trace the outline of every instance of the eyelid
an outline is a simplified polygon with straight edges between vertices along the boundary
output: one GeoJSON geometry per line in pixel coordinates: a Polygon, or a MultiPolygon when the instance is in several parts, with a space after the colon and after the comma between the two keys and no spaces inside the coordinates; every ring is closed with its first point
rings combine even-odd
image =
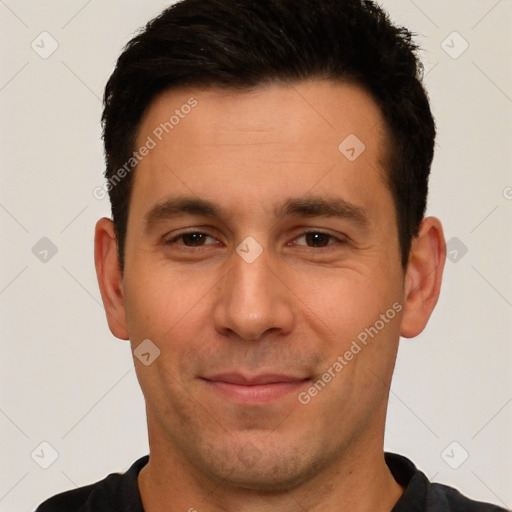
{"type": "MultiPolygon", "coordinates": [[[[309,228],[302,231],[293,237],[292,241],[302,237],[310,233],[315,233],[322,234],[328,236],[338,242],[343,243],[348,242],[348,237],[344,235],[340,234],[336,235],[322,229],[314,228],[309,228]]],[[[333,245],[333,243],[330,243],[326,246],[333,245]]],[[[301,244],[293,244],[296,245],[303,245],[301,244]]],[[[308,247],[307,244],[303,246],[308,247]]],[[[290,246],[290,243],[286,244],[290,246]]],[[[318,249],[323,247],[317,247],[318,249]]]]}
{"type": "MultiPolygon", "coordinates": [[[[217,237],[212,234],[205,228],[198,227],[196,228],[190,228],[180,231],[176,234],[177,233],[170,234],[166,234],[162,239],[162,243],[165,245],[170,245],[171,243],[175,243],[183,236],[189,234],[201,234],[216,240],[218,243],[217,237]]],[[[183,244],[184,247],[191,248],[195,247],[188,247],[183,244]]],[[[213,244],[205,244],[208,245],[215,245],[213,244]]]]}

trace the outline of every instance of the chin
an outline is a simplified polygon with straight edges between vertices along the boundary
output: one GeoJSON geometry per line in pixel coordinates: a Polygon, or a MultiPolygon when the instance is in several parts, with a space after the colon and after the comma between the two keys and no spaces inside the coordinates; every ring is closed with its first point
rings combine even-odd
{"type": "Polygon", "coordinates": [[[316,474],[325,464],[295,447],[270,447],[257,447],[249,441],[240,449],[232,448],[225,450],[212,449],[202,461],[203,469],[215,480],[236,489],[271,493],[291,490],[301,485],[316,474]]]}

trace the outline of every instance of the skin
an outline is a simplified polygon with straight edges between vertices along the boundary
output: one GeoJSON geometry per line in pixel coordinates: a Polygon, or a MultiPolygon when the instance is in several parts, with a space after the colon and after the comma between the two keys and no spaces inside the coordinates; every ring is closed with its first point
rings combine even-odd
{"type": "Polygon", "coordinates": [[[426,218],[413,242],[406,272],[401,266],[394,202],[384,180],[387,145],[385,126],[380,110],[371,97],[355,85],[316,80],[289,85],[277,84],[239,93],[215,88],[169,90],[155,98],[141,122],[136,147],[142,145],[155,128],[193,96],[199,104],[140,162],[135,172],[127,232],[124,273],[120,272],[112,221],[101,218],[96,227],[95,256],[99,282],[111,332],[120,339],[131,339],[132,350],[147,338],[159,348],[160,356],[147,367],[134,357],[138,377],[146,402],[151,460],[138,477],[145,511],[297,511],[389,511],[403,492],[384,462],[383,443],[387,401],[400,335],[413,338],[423,330],[438,299],[445,256],[442,226],[437,218],[426,218]],[[284,374],[303,379],[292,391],[266,403],[240,403],[203,379],[227,371],[247,375],[284,374]],[[348,350],[359,333],[372,325],[396,303],[402,308],[305,406],[298,399],[298,393],[306,391],[348,350]],[[291,214],[275,216],[285,200],[312,198],[343,200],[365,217],[291,214]],[[219,216],[189,213],[171,217],[161,208],[148,225],[147,214],[164,201],[185,197],[209,201],[222,210],[219,216]],[[337,147],[350,134],[355,134],[367,147],[355,161],[349,161],[337,147]],[[263,252],[250,264],[235,249],[250,235],[263,252]],[[207,236],[178,237],[186,230],[207,236]],[[330,237],[304,235],[308,231],[327,233],[330,237]]]}

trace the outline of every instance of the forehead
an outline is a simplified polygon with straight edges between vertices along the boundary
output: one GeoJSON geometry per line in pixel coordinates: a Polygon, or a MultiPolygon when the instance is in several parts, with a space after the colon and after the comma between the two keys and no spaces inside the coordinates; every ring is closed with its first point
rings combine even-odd
{"type": "Polygon", "coordinates": [[[368,143],[385,138],[385,123],[378,106],[369,93],[355,83],[334,82],[330,80],[310,80],[287,84],[278,82],[268,85],[262,85],[243,91],[217,87],[189,88],[184,87],[163,91],[152,100],[140,122],[138,139],[151,132],[159,140],[170,141],[179,137],[200,136],[203,145],[219,143],[227,137],[232,144],[247,142],[244,132],[251,131],[256,143],[266,142],[271,138],[275,140],[294,142],[306,133],[311,138],[337,142],[344,135],[356,132],[368,143]],[[285,132],[279,131],[285,127],[285,132]]]}
{"type": "Polygon", "coordinates": [[[357,85],[318,80],[291,84],[272,84],[245,91],[236,91],[220,88],[182,88],[165,91],[154,99],[141,121],[135,148],[152,147],[136,167],[134,193],[157,200],[167,194],[179,191],[218,201],[236,198],[245,199],[247,205],[279,192],[300,196],[313,191],[317,194],[332,192],[333,185],[369,201],[375,190],[385,188],[384,169],[387,148],[384,121],[379,108],[370,95],[357,85]]]}

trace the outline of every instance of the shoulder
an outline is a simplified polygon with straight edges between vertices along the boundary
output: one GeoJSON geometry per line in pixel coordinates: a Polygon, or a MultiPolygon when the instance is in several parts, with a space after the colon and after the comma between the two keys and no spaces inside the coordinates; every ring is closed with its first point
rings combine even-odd
{"type": "Polygon", "coordinates": [[[148,456],[145,456],[135,462],[125,474],[115,473],[109,475],[104,479],[89,485],[55,495],[44,502],[34,512],[110,512],[120,510],[131,512],[143,512],[137,481],[139,471],[147,464],[148,456]]]}
{"type": "Polygon", "coordinates": [[[401,497],[391,512],[507,512],[503,508],[487,503],[475,501],[465,496],[455,489],[446,485],[430,482],[424,473],[417,469],[410,460],[400,455],[390,453],[386,453],[385,456],[387,464],[396,481],[405,489],[401,497]]]}
{"type": "Polygon", "coordinates": [[[41,504],[36,510],[36,512],[52,512],[63,511],[84,512],[90,509],[90,503],[91,499],[100,489],[104,481],[101,481],[94,484],[86,486],[73,490],[61,493],[50,498],[41,504]]]}
{"type": "Polygon", "coordinates": [[[431,506],[426,511],[445,510],[448,512],[506,512],[506,509],[497,506],[492,504],[473,500],[463,495],[456,489],[443,484],[434,483],[430,485],[430,491],[427,504],[431,506]]]}

